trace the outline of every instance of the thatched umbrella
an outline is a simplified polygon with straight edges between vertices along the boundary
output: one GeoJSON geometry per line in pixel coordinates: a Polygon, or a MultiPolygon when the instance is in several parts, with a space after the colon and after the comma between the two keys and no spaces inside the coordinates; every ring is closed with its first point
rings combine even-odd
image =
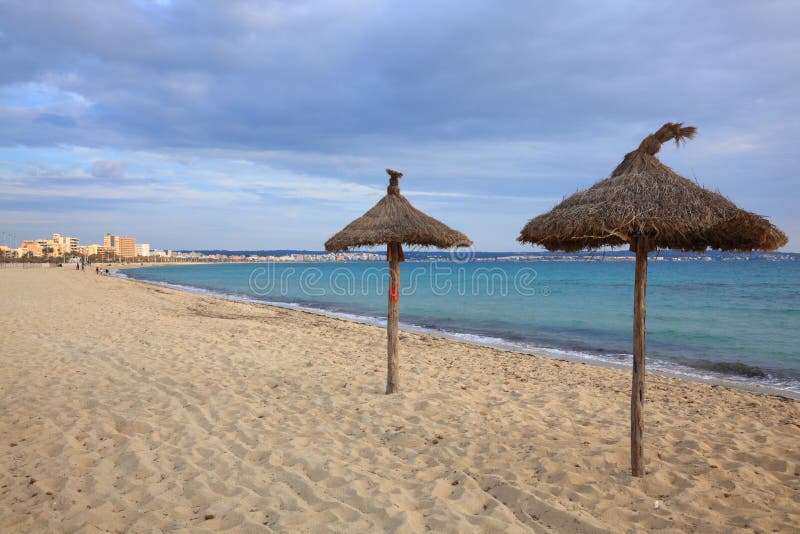
{"type": "Polygon", "coordinates": [[[468,237],[414,208],[400,192],[398,183],[403,174],[390,169],[385,169],[390,178],[387,194],[377,204],[362,216],[352,222],[325,243],[326,251],[337,251],[382,244],[386,244],[390,275],[390,288],[388,300],[387,334],[388,370],[386,394],[399,392],[398,325],[400,289],[400,273],[399,262],[404,261],[403,244],[449,248],[460,246],[468,246],[472,244],[468,237]]]}
{"type": "Polygon", "coordinates": [[[631,406],[631,462],[633,476],[643,476],[643,407],[645,384],[645,300],[648,253],[658,248],[704,251],[708,248],[740,251],[773,250],[787,244],[787,237],[764,218],[736,207],[730,200],[678,175],[655,157],[663,143],[674,139],[676,145],[695,136],[696,128],[676,123],[667,123],[656,132],[646,137],[637,149],[627,154],[610,176],[584,191],[580,191],[567,198],[549,212],[532,219],[522,230],[518,240],[525,243],[539,244],[550,250],[572,251],[627,244],[636,255],[634,302],[633,371],[631,406]]]}

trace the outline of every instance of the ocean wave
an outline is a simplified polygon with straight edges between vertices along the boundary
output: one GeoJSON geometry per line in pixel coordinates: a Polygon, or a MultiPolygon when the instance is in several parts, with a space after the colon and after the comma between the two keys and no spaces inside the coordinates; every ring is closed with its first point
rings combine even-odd
{"type": "Polygon", "coordinates": [[[689,367],[716,372],[722,374],[736,375],[749,378],[767,378],[770,376],[768,372],[758,367],[739,362],[719,362],[704,360],[693,360],[686,363],[689,367]]]}

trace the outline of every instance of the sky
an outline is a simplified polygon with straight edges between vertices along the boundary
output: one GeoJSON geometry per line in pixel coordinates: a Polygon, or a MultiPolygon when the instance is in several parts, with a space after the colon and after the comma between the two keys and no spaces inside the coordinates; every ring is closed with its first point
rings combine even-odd
{"type": "Polygon", "coordinates": [[[779,1],[707,2],[698,1],[534,2],[438,1],[188,1],[0,0],[0,242],[50,236],[53,231],[98,243],[107,231],[171,249],[322,249],[324,241],[385,195],[387,166],[402,171],[401,190],[415,206],[472,237],[477,250],[510,251],[531,249],[515,242],[522,225],[572,193],[608,176],[626,153],[667,120],[698,126],[698,137],[679,149],[666,145],[658,156],[677,172],[723,194],[744,208],[767,216],[790,237],[786,250],[800,252],[799,182],[800,98],[800,3],[779,1]]]}

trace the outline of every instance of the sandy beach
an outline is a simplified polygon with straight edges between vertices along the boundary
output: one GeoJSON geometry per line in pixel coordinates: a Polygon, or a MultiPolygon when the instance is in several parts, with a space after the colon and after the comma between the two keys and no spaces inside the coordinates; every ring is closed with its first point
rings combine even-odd
{"type": "Polygon", "coordinates": [[[2,344],[0,351],[0,452],[0,531],[202,531],[365,532],[369,531],[606,532],[658,531],[663,532],[798,532],[800,520],[800,401],[648,375],[645,439],[648,476],[636,480],[629,475],[629,371],[555,361],[411,333],[401,334],[401,394],[384,396],[386,344],[384,329],[297,311],[222,300],[72,269],[0,269],[2,344]]]}

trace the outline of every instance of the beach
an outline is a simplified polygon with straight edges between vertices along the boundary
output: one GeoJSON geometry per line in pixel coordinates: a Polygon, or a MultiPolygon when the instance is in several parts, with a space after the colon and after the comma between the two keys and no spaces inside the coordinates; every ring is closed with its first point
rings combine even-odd
{"type": "Polygon", "coordinates": [[[148,531],[152,530],[338,532],[392,531],[583,532],[657,531],[670,532],[796,532],[800,525],[800,401],[655,375],[647,375],[645,446],[647,475],[641,480],[629,475],[630,372],[525,355],[405,331],[400,338],[401,393],[385,396],[386,332],[381,328],[305,312],[221,299],[70,269],[0,269],[0,323],[5,334],[0,352],[2,409],[0,417],[0,531],[148,531]]]}

